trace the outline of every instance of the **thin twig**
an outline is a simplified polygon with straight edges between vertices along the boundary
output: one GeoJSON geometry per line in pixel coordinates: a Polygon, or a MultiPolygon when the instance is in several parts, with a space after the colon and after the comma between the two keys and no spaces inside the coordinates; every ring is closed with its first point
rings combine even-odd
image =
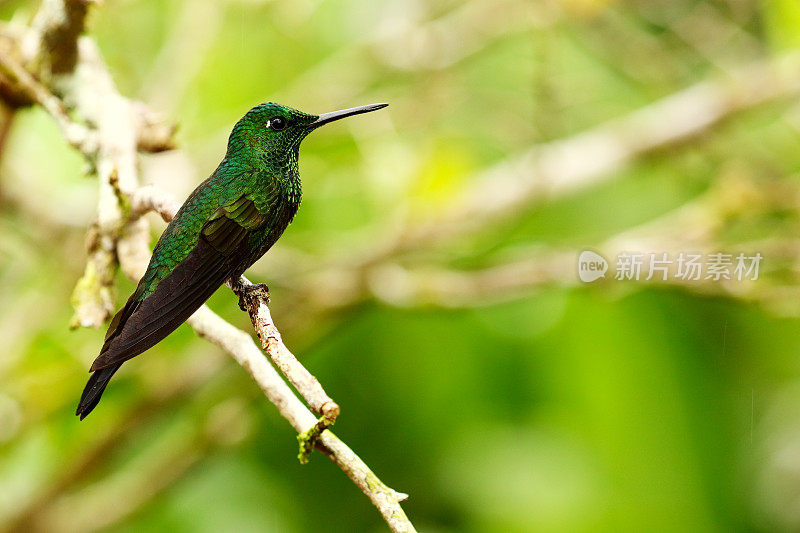
{"type": "Polygon", "coordinates": [[[268,294],[253,289],[258,287],[242,276],[237,283],[229,286],[241,299],[244,308],[249,314],[263,349],[302,396],[314,412],[324,417],[329,425],[333,424],[340,412],[339,406],[327,395],[318,381],[297,359],[285,345],[277,328],[272,319],[268,305],[268,294]]]}

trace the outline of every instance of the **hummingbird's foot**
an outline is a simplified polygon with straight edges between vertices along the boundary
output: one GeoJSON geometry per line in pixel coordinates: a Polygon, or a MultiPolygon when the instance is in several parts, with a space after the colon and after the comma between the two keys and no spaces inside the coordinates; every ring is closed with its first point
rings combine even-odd
{"type": "Polygon", "coordinates": [[[228,280],[228,285],[235,294],[239,296],[239,306],[242,311],[248,311],[246,302],[255,300],[269,303],[270,299],[269,289],[267,285],[262,283],[252,284],[243,284],[238,277],[237,279],[228,280]]]}
{"type": "Polygon", "coordinates": [[[307,464],[310,456],[314,449],[322,432],[332,426],[335,421],[325,416],[321,416],[318,420],[311,428],[297,435],[297,439],[299,443],[299,451],[298,458],[301,464],[307,464]]]}

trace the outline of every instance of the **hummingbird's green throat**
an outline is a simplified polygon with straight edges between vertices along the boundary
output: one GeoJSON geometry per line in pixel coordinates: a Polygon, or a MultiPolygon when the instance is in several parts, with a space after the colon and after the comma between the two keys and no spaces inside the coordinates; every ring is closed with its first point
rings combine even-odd
{"type": "Polygon", "coordinates": [[[111,321],[102,347],[91,368],[92,374],[84,390],[76,413],[82,419],[94,409],[111,377],[122,364],[153,346],[173,331],[190,316],[228,279],[236,279],[275,243],[292,220],[300,204],[301,188],[298,165],[299,146],[306,136],[320,126],[344,118],[381,109],[389,104],[379,103],[316,115],[273,103],[265,103],[252,108],[236,124],[231,132],[225,156],[215,171],[191,193],[161,236],[154,250],[147,270],[127,302],[111,321]]]}

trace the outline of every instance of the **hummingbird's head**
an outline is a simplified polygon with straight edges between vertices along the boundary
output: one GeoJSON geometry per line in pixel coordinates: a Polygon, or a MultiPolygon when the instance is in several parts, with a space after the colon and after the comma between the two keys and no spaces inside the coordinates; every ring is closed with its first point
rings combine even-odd
{"type": "Polygon", "coordinates": [[[284,105],[269,102],[261,104],[251,109],[234,127],[228,143],[228,158],[242,151],[262,157],[281,159],[284,156],[296,156],[301,142],[306,136],[320,126],[339,119],[380,109],[389,105],[385,103],[367,105],[318,115],[308,114],[284,105]]]}

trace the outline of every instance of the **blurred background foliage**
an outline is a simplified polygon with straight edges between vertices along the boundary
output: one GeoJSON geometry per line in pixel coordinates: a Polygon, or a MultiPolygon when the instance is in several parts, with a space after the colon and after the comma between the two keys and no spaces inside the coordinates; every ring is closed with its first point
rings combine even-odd
{"type": "MultiPolygon", "coordinates": [[[[344,409],[335,430],[390,486],[412,495],[403,507],[421,531],[797,531],[800,527],[800,322],[797,317],[800,106],[795,98],[780,98],[737,113],[692,139],[643,154],[595,184],[521,210],[435,247],[411,251],[403,265],[472,271],[559,248],[571,257],[703,198],[742,194],[713,213],[714,245],[738,253],[764,242],[763,281],[742,292],[631,282],[580,284],[572,270],[487,298],[481,296],[450,305],[427,298],[391,298],[398,290],[379,285],[344,305],[324,307],[329,292],[342,291],[335,276],[312,287],[292,267],[301,263],[324,273],[328,262],[380,244],[386,230],[402,222],[432,219],[485,171],[538,145],[579,134],[706,80],[725,80],[740,66],[774,62],[800,47],[800,5],[794,0],[559,1],[347,0],[108,0],[91,15],[90,27],[123,94],[141,99],[179,124],[180,151],[142,157],[142,178],[183,197],[219,163],[231,125],[251,106],[270,99],[315,113],[383,100],[392,103],[387,111],[336,124],[306,140],[301,157],[305,199],[296,220],[273,251],[250,270],[250,278],[270,284],[276,321],[289,345],[344,409]]],[[[2,147],[0,192],[0,527],[25,531],[381,531],[386,527],[364,496],[320,454],[307,467],[297,464],[295,434],[241,368],[184,326],[145,356],[123,367],[92,417],[79,424],[72,413],[103,332],[70,329],[70,292],[83,270],[85,229],[94,217],[97,187],[44,111],[32,109],[15,113],[2,147]]],[[[219,291],[209,305],[234,324],[252,330],[229,292],[219,291]]],[[[12,0],[0,4],[2,18],[27,22],[38,3],[12,0]]],[[[133,288],[120,276],[118,302],[133,288]]]]}

